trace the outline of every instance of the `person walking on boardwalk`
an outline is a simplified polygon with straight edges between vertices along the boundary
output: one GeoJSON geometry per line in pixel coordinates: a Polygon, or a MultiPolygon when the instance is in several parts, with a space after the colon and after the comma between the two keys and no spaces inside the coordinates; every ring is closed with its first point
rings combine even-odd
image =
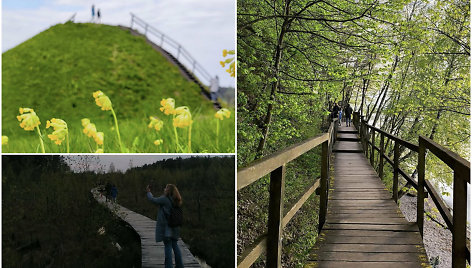
{"type": "Polygon", "coordinates": [[[332,110],[332,117],[333,119],[338,117],[338,114],[340,109],[338,105],[336,104],[338,103],[335,103],[332,110]]]}
{"type": "Polygon", "coordinates": [[[149,184],[146,188],[147,196],[149,201],[159,206],[157,217],[155,238],[157,243],[158,242],[164,241],[165,265],[166,268],[172,268],[172,251],[173,249],[175,260],[175,267],[180,268],[184,267],[180,250],[177,244],[181,227],[170,227],[168,224],[167,215],[170,215],[173,206],[177,206],[180,207],[182,203],[182,199],[176,186],[172,184],[167,184],[164,190],[164,194],[161,196],[156,198],[152,195],[149,184]]]}
{"type": "Polygon", "coordinates": [[[339,110],[338,121],[339,126],[341,126],[343,111],[342,106],[339,110]]]}
{"type": "Polygon", "coordinates": [[[353,110],[349,103],[348,103],[346,108],[345,109],[346,126],[350,126],[351,124],[351,115],[353,111],[353,110]]]}
{"type": "Polygon", "coordinates": [[[92,22],[94,22],[95,16],[95,7],[93,4],[91,9],[92,17],[92,22]]]}
{"type": "Polygon", "coordinates": [[[113,203],[116,203],[116,200],[118,191],[116,185],[112,185],[111,190],[111,199],[113,203]]]}

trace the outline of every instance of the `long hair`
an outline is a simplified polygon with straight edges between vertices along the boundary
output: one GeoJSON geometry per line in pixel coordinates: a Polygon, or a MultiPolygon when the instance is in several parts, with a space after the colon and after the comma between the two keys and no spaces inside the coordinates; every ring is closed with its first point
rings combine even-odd
{"type": "Polygon", "coordinates": [[[181,206],[182,204],[182,199],[177,187],[173,184],[168,184],[165,186],[170,188],[169,189],[167,196],[169,196],[172,198],[174,205],[181,206]]]}

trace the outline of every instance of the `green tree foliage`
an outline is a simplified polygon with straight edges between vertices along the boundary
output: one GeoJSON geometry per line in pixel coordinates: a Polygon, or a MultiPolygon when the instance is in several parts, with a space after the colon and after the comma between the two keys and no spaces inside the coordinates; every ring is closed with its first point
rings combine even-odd
{"type": "MultiPolygon", "coordinates": [[[[325,121],[329,106],[333,101],[348,103],[374,125],[409,141],[418,143],[418,135],[425,135],[465,157],[469,158],[470,82],[470,12],[469,1],[449,0],[435,2],[419,0],[385,1],[360,0],[356,1],[302,1],[281,0],[277,1],[238,1],[238,166],[244,166],[256,159],[274,152],[326,130],[325,121]]],[[[451,183],[451,171],[439,165],[437,159],[428,156],[429,175],[444,183],[451,183]]],[[[416,155],[401,147],[402,167],[414,174],[416,155]]],[[[238,233],[243,229],[248,230],[258,211],[238,220],[238,233]]],[[[245,194],[245,188],[238,198],[238,208],[251,197],[245,194]]],[[[387,154],[392,154],[393,144],[387,143],[387,154]]],[[[287,261],[285,265],[294,266],[297,261],[287,261]]],[[[309,164],[319,166],[319,162],[313,162],[309,164]]],[[[301,164],[298,169],[307,168],[301,164]]],[[[242,241],[246,246],[249,241],[242,241]]]]}

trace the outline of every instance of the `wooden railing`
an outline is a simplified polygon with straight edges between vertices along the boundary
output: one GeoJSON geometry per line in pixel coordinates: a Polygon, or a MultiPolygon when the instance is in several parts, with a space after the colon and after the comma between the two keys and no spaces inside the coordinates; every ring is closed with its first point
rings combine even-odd
{"type": "Polygon", "coordinates": [[[131,24],[130,28],[134,28],[132,27],[135,26],[141,27],[144,32],[144,35],[149,38],[154,37],[160,41],[154,42],[170,53],[180,62],[195,76],[207,85],[209,85],[212,77],[191,55],[182,45],[147,23],[132,13],[131,13],[131,24]]]}
{"type": "Polygon", "coordinates": [[[467,204],[467,184],[470,184],[470,162],[461,157],[448,149],[423,136],[419,136],[419,146],[411,143],[370,125],[357,112],[353,114],[353,120],[354,124],[358,130],[364,151],[372,166],[374,166],[375,152],[377,150],[379,157],[379,162],[378,169],[379,177],[383,178],[383,160],[385,159],[393,168],[393,198],[397,203],[399,194],[403,192],[403,190],[398,191],[398,175],[401,175],[408,181],[406,186],[411,185],[417,190],[417,224],[421,235],[423,235],[424,219],[424,198],[426,198],[426,191],[429,193],[439,212],[452,234],[452,267],[466,267],[466,261],[470,262],[470,251],[468,247],[466,230],[467,204]],[[453,188],[453,211],[452,215],[448,208],[429,180],[425,180],[425,164],[426,150],[428,150],[436,156],[453,170],[454,175],[453,188]],[[413,151],[418,153],[418,162],[417,166],[418,174],[418,182],[414,181],[405,171],[399,168],[400,146],[403,146],[413,151]],[[385,137],[394,142],[394,157],[393,161],[385,155],[385,137]],[[378,148],[375,144],[376,132],[380,134],[380,143],[378,148]]]}
{"type": "Polygon", "coordinates": [[[281,260],[282,242],[281,240],[283,229],[293,217],[310,196],[319,188],[320,201],[319,216],[319,225],[318,230],[320,231],[326,219],[328,197],[329,159],[336,137],[338,125],[336,119],[330,125],[328,132],[291,146],[285,149],[255,161],[245,168],[238,169],[237,176],[237,189],[238,191],[251,184],[270,173],[269,200],[268,231],[256,239],[241,255],[238,259],[238,268],[251,266],[262,253],[266,252],[267,260],[266,258],[267,267],[281,267],[281,260]],[[322,146],[321,178],[315,180],[295,203],[290,205],[284,214],[284,206],[283,202],[284,196],[285,172],[286,164],[320,145],[322,146]]]}

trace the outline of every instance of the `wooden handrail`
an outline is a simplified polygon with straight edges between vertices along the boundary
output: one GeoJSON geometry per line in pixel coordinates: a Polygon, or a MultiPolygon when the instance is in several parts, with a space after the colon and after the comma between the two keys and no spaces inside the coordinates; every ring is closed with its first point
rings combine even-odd
{"type": "Polygon", "coordinates": [[[172,55],[178,60],[182,55],[182,59],[185,59],[186,65],[187,70],[196,76],[197,71],[200,75],[200,79],[203,78],[207,84],[210,84],[212,77],[207,70],[204,69],[181,44],[166,35],[162,32],[147,23],[132,13],[130,13],[131,17],[131,24],[130,28],[133,28],[133,23],[144,28],[144,34],[147,38],[148,34],[160,39],[160,44],[161,48],[164,44],[166,44],[172,47],[176,50],[172,55]]]}
{"type": "Polygon", "coordinates": [[[240,190],[254,182],[260,178],[268,174],[277,168],[293,160],[303,154],[319,145],[324,142],[328,140],[329,136],[328,132],[320,135],[298,143],[291,146],[285,149],[257,160],[248,166],[243,168],[238,168],[237,190],[240,190]]]}
{"type": "Polygon", "coordinates": [[[248,267],[254,263],[260,255],[266,252],[267,258],[267,267],[281,267],[281,252],[282,248],[281,239],[283,229],[312,194],[319,188],[320,192],[319,227],[323,226],[327,211],[329,166],[329,156],[331,152],[332,145],[335,141],[337,130],[337,120],[334,120],[331,124],[328,132],[298,143],[278,152],[255,161],[245,168],[238,169],[238,191],[270,173],[270,189],[269,204],[268,231],[257,238],[253,244],[247,247],[238,259],[238,268],[244,267],[248,267]],[[321,178],[315,180],[295,202],[289,206],[289,210],[284,210],[283,200],[285,184],[285,168],[286,164],[319,145],[322,145],[321,178]]]}
{"type": "MultiPolygon", "coordinates": [[[[428,150],[450,167],[453,171],[454,176],[453,185],[453,213],[451,222],[451,216],[446,207],[439,206],[437,207],[449,228],[452,233],[452,267],[465,268],[470,258],[470,251],[468,247],[466,226],[467,216],[467,184],[470,184],[470,162],[461,157],[448,149],[423,136],[419,136],[418,171],[418,186],[419,184],[417,199],[417,223],[421,234],[423,235],[424,211],[424,191],[421,185],[426,185],[430,192],[435,192],[433,187],[425,177],[426,164],[426,150],[428,150]]],[[[436,193],[431,195],[438,199],[441,197],[436,193]]]]}
{"type": "Polygon", "coordinates": [[[417,200],[417,224],[421,234],[423,236],[424,205],[424,198],[427,197],[425,189],[430,193],[431,198],[435,204],[441,216],[452,233],[453,237],[452,267],[465,267],[470,258],[470,251],[467,245],[466,223],[467,207],[467,184],[470,183],[470,162],[450,150],[423,136],[419,136],[419,145],[411,143],[375,127],[370,125],[356,112],[353,116],[354,124],[358,130],[366,153],[368,156],[368,146],[371,145],[371,152],[370,159],[373,166],[374,151],[379,152],[379,176],[382,177],[383,173],[383,160],[386,159],[388,163],[392,165],[394,169],[393,190],[393,198],[397,203],[398,197],[398,174],[402,175],[418,191],[417,200]],[[425,179],[425,164],[426,150],[428,150],[436,156],[453,170],[454,175],[453,190],[453,203],[454,213],[451,215],[448,208],[430,181],[425,179]],[[399,146],[402,145],[418,154],[418,182],[416,182],[403,171],[399,166],[399,146]],[[384,153],[384,136],[394,141],[394,160],[389,159],[384,153]],[[380,148],[375,146],[375,132],[381,133],[380,148]],[[371,130],[371,141],[368,140],[368,130],[371,130]]]}

